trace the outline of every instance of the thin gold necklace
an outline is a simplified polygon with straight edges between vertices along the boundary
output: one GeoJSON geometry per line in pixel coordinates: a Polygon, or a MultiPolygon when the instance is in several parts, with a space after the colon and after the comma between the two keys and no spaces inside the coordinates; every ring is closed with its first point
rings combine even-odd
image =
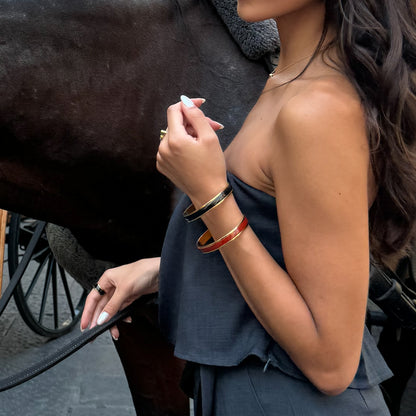
{"type": "Polygon", "coordinates": [[[312,55],[312,54],[309,55],[304,57],[284,67],[278,71],[277,71],[279,68],[277,65],[274,69],[269,75],[270,78],[274,77],[276,75],[280,74],[286,70],[303,61],[306,59],[310,58],[312,55]]]}

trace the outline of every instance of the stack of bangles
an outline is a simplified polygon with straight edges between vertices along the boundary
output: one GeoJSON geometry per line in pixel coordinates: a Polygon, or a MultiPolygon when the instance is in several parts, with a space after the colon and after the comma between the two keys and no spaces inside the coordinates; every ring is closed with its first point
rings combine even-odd
{"type": "MultiPolygon", "coordinates": [[[[210,253],[219,249],[235,239],[243,232],[248,225],[248,221],[245,215],[239,224],[229,232],[217,240],[207,243],[213,239],[209,230],[200,236],[197,242],[197,248],[203,253],[210,253]]],[[[192,203],[182,214],[187,222],[192,222],[198,219],[209,211],[222,203],[232,192],[232,187],[228,184],[226,188],[206,203],[196,211],[192,203]]]]}

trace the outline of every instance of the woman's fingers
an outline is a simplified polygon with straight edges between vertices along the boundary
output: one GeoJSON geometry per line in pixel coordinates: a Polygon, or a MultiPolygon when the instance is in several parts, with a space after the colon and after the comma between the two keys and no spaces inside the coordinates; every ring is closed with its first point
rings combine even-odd
{"type": "Polygon", "coordinates": [[[119,332],[118,328],[119,327],[115,326],[111,328],[110,331],[112,338],[116,341],[118,340],[120,335],[119,332]]]}
{"type": "Polygon", "coordinates": [[[105,273],[104,273],[99,280],[98,284],[102,291],[100,294],[97,289],[93,288],[90,292],[86,299],[85,305],[83,311],[80,325],[81,331],[85,330],[89,325],[92,329],[96,324],[99,316],[106,303],[109,302],[112,297],[115,290],[114,284],[112,282],[105,273]]]}
{"type": "MultiPolygon", "coordinates": [[[[95,326],[100,324],[99,321],[101,315],[103,311],[103,310],[110,298],[106,296],[105,298],[100,299],[96,306],[90,325],[90,329],[94,328],[95,326]]],[[[103,320],[101,323],[104,322],[103,320]]]]}
{"type": "MultiPolygon", "coordinates": [[[[108,302],[104,299],[102,303],[100,301],[98,304],[95,311],[91,326],[91,328],[97,325],[101,325],[106,322],[114,316],[117,312],[122,310],[128,306],[134,301],[134,297],[132,297],[124,291],[116,288],[116,289],[108,302]]],[[[130,323],[132,322],[131,317],[127,317],[124,321],[130,323]]]]}
{"type": "Polygon", "coordinates": [[[89,326],[93,319],[94,313],[96,310],[98,304],[101,299],[101,296],[96,289],[92,289],[88,295],[86,299],[85,305],[83,311],[81,319],[80,326],[81,331],[84,331],[89,326]]]}
{"type": "Polygon", "coordinates": [[[215,121],[208,117],[206,117],[211,127],[214,131],[216,131],[224,129],[224,125],[216,121],[215,121]]]}
{"type": "MultiPolygon", "coordinates": [[[[168,112],[168,125],[170,125],[170,133],[175,132],[175,134],[188,134],[189,136],[196,137],[203,132],[200,129],[198,132],[198,123],[193,120],[193,122],[188,121],[187,119],[183,117],[182,106],[181,101],[169,107],[168,112]]],[[[208,117],[206,117],[202,111],[198,111],[198,116],[204,120],[203,123],[205,128],[208,126],[207,132],[211,131],[209,127],[213,130],[216,131],[223,129],[224,125],[208,117]]],[[[192,103],[192,108],[199,108],[206,100],[201,98],[196,98],[190,99],[186,97],[185,100],[188,99],[188,104],[191,105],[192,103]]]]}
{"type": "MultiPolygon", "coordinates": [[[[214,131],[222,130],[225,127],[222,124],[216,121],[215,121],[208,117],[206,117],[211,127],[214,131]]],[[[197,133],[193,127],[190,123],[186,122],[185,127],[186,130],[188,134],[194,137],[196,137],[197,133]]]]}
{"type": "MultiPolygon", "coordinates": [[[[118,311],[124,309],[132,302],[126,301],[126,295],[121,293],[120,290],[115,290],[111,296],[105,295],[97,299],[93,292],[88,295],[81,320],[81,331],[85,330],[89,325],[91,329],[97,325],[100,325],[104,323],[114,316],[118,311]]],[[[125,319],[126,322],[131,322],[131,317],[125,319]]]]}
{"type": "Polygon", "coordinates": [[[194,104],[198,107],[199,107],[207,101],[203,98],[193,98],[191,99],[194,104]]]}
{"type": "Polygon", "coordinates": [[[192,99],[192,100],[185,96],[181,96],[181,102],[172,105],[168,108],[167,115],[169,130],[170,135],[174,137],[177,135],[182,138],[184,134],[194,137],[198,137],[205,134],[212,133],[213,129],[215,131],[225,128],[222,124],[207,117],[204,114],[199,108],[202,103],[202,99],[192,99]]]}
{"type": "MultiPolygon", "coordinates": [[[[167,121],[169,132],[167,136],[169,142],[170,137],[181,137],[188,134],[186,130],[187,121],[184,118],[183,114],[181,110],[181,105],[179,102],[168,107],[167,112],[167,121]]],[[[165,138],[161,143],[162,145],[165,141],[165,138]]]]}
{"type": "MultiPolygon", "coordinates": [[[[181,111],[185,117],[187,122],[192,126],[197,134],[197,137],[203,135],[212,133],[213,129],[203,112],[195,105],[193,101],[183,94],[181,97],[181,111]]],[[[169,117],[168,120],[169,123],[169,117]]]]}

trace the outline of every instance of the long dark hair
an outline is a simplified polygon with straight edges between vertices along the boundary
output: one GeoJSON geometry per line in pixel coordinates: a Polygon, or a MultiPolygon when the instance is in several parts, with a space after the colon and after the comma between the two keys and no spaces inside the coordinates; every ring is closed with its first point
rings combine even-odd
{"type": "Polygon", "coordinates": [[[372,255],[376,260],[386,263],[392,258],[404,255],[414,243],[416,231],[416,34],[415,0],[325,0],[326,12],[325,34],[329,24],[334,26],[337,34],[331,45],[335,47],[343,67],[341,69],[354,85],[360,96],[367,120],[367,132],[371,153],[371,164],[378,188],[377,195],[369,213],[370,241],[372,255]]]}

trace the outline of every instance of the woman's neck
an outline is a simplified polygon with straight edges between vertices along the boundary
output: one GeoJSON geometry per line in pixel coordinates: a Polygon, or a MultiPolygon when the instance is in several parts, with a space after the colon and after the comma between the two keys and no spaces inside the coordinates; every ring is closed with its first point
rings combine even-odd
{"type": "Polygon", "coordinates": [[[279,61],[279,67],[287,67],[306,57],[312,56],[320,40],[323,30],[325,15],[325,7],[323,1],[318,3],[313,3],[309,6],[295,12],[276,18],[276,22],[278,27],[281,45],[279,61]]]}

